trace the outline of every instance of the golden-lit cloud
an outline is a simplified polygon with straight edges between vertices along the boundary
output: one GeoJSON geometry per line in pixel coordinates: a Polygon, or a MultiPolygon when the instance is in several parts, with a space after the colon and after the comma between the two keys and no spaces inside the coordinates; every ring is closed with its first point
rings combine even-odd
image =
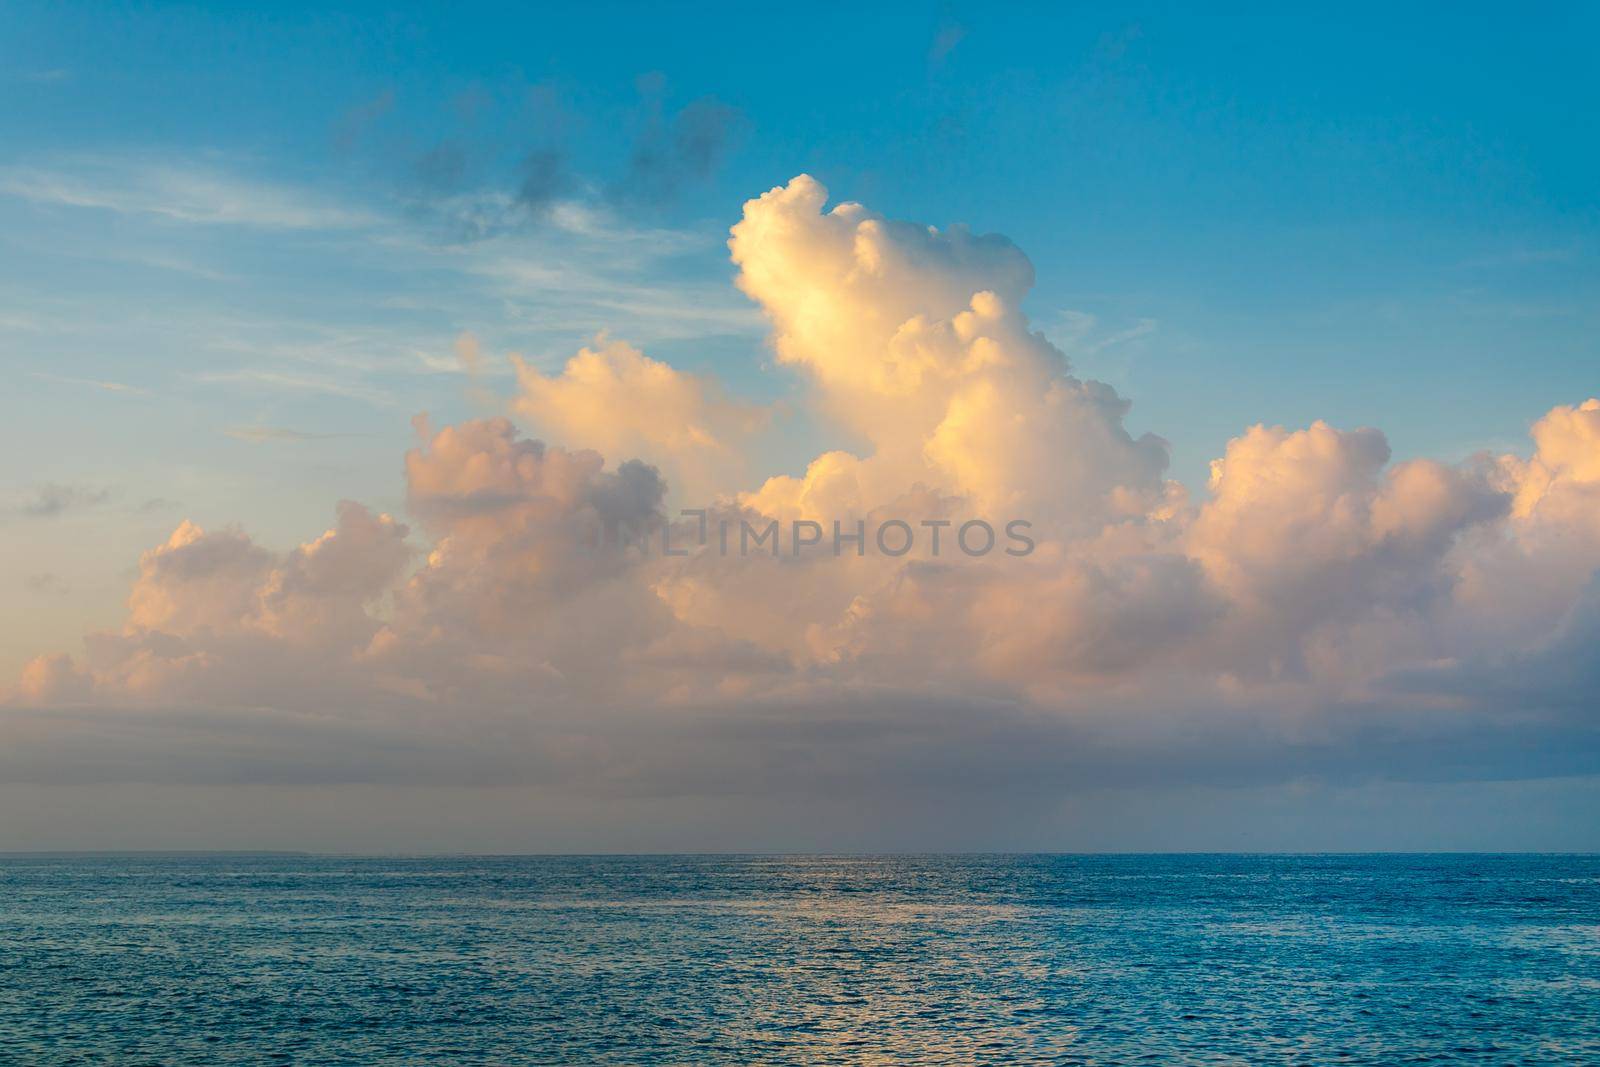
{"type": "Polygon", "coordinates": [[[680,371],[621,341],[605,341],[596,348],[585,348],[569,360],[559,375],[544,375],[521,359],[514,359],[520,390],[513,404],[514,411],[551,439],[598,450],[604,455],[640,458],[660,468],[681,498],[697,502],[741,483],[747,472],[746,457],[751,440],[767,419],[761,407],[728,399],[717,382],[680,371]]]}
{"type": "MultiPolygon", "coordinates": [[[[729,243],[741,288],[761,305],[771,322],[778,359],[807,373],[821,411],[872,446],[852,475],[862,494],[856,509],[871,507],[915,483],[958,493],[990,512],[1025,509],[1035,516],[1077,525],[1163,497],[1166,445],[1151,435],[1135,440],[1121,426],[1128,405],[1109,386],[1072,377],[1063,354],[1030,327],[1019,306],[1034,276],[1022,252],[1003,237],[890,221],[852,202],[824,211],[828,191],[804,175],[748,203],[729,243]]],[[[840,456],[806,475],[813,482],[847,466],[840,456]]]]}
{"type": "MultiPolygon", "coordinates": [[[[49,652],[28,664],[9,698],[17,708],[174,707],[220,716],[294,712],[298,729],[359,726],[363,752],[414,745],[462,778],[522,755],[529,775],[575,766],[619,789],[743,788],[751,765],[822,789],[834,773],[1051,777],[1044,751],[1113,751],[1132,767],[1188,746],[1198,760],[1248,736],[1259,776],[1280,773],[1283,752],[1315,736],[1328,752],[1361,743],[1345,729],[1414,729],[1445,708],[1462,738],[1513,720],[1570,724],[1575,694],[1553,692],[1511,708],[1475,698],[1461,673],[1488,655],[1559,658],[1580,681],[1600,564],[1600,400],[1553,408],[1534,425],[1532,455],[1396,461],[1378,429],[1250,427],[1223,446],[1201,499],[1166,479],[1167,444],[1124,429],[1129,403],[1107,385],[1082,378],[1021,312],[1033,267],[1010,240],[887,220],[802,176],[747,203],[729,241],[738,285],[766,314],[781,373],[797,373],[814,423],[835,442],[786,472],[750,466],[768,411],[618,340],[599,340],[550,375],[520,361],[512,415],[435,428],[419,417],[417,446],[405,456],[407,525],[345,502],[332,529],[289,552],[272,552],[236,529],[204,530],[187,521],[142,557],[121,629],[89,635],[83,656],[49,652]],[[983,743],[1002,724],[1036,753],[983,743]],[[883,551],[879,533],[904,529],[916,550],[883,551]],[[771,528],[781,541],[740,552],[740,539],[771,528]],[[792,548],[804,523],[816,523],[813,551],[792,548]],[[992,538],[992,550],[968,552],[973,529],[992,538]]],[[[358,754],[305,771],[311,777],[359,776],[358,754]]],[[[457,353],[474,374],[483,356],[467,334],[457,353]]]]}

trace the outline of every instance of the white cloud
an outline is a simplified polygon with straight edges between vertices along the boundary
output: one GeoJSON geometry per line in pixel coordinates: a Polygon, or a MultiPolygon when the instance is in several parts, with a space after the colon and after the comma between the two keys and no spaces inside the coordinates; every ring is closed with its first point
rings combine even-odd
{"type": "Polygon", "coordinates": [[[120,159],[74,159],[52,166],[11,166],[0,168],[0,194],[46,205],[158,216],[187,224],[251,226],[266,229],[315,230],[358,228],[374,224],[374,217],[290,187],[249,180],[198,163],[181,166],[120,159]]]}
{"type": "Polygon", "coordinates": [[[151,395],[149,390],[120,382],[100,379],[89,379],[35,372],[30,372],[30,376],[40,380],[92,388],[109,392],[143,396],[151,395]]]}
{"type": "Polygon", "coordinates": [[[279,371],[248,367],[225,371],[208,371],[194,375],[194,380],[201,383],[223,385],[244,385],[256,388],[269,388],[336,396],[380,406],[392,404],[392,400],[384,390],[357,382],[345,381],[321,375],[279,371]]]}
{"type": "Polygon", "coordinates": [[[729,399],[715,381],[679,371],[649,357],[625,342],[601,339],[595,348],[584,348],[568,361],[559,375],[544,375],[520,358],[513,357],[520,388],[512,409],[550,439],[599,450],[603,455],[639,457],[663,469],[679,498],[698,505],[710,501],[715,494],[743,484],[747,474],[746,456],[753,437],[767,422],[767,413],[757,406],[729,399]]]}
{"type": "MultiPolygon", "coordinates": [[[[406,455],[407,508],[419,531],[347,503],[334,529],[284,554],[237,532],[183,525],[143,558],[122,629],[89,637],[84,660],[46,654],[28,665],[13,695],[12,729],[81,772],[106,756],[92,715],[44,745],[35,706],[143,708],[149,745],[128,758],[147,769],[169,758],[160,745],[219,745],[194,719],[319,743],[301,765],[287,741],[264,758],[223,753],[266,779],[541,780],[596,794],[985,788],[1071,789],[1078,781],[1139,782],[1170,775],[1267,782],[1303,774],[1542,774],[1600,754],[1579,707],[1592,708],[1592,606],[1583,591],[1600,562],[1600,401],[1553,409],[1535,425],[1533,455],[1395,462],[1377,429],[1250,427],[1223,448],[1206,498],[1194,503],[1164,478],[1165,444],[1123,429],[1128,403],[1104,384],[1080,379],[1020,311],[1033,268],[1009,240],[889,221],[854,203],[825,210],[826,190],[805,176],[748,203],[730,242],[740,288],[761,305],[779,360],[804,375],[819,422],[849,445],[822,450],[801,473],[746,481],[739,465],[760,411],[620,341],[583,350],[557,375],[522,366],[515,406],[549,441],[526,438],[504,417],[419,429],[419,445],[406,455]],[[723,498],[710,523],[1031,520],[1038,547],[1029,555],[750,554],[590,551],[585,538],[617,521],[662,534],[667,485],[677,479],[723,498]],[[1462,671],[1491,652],[1552,680],[1513,705],[1474,698],[1462,671]]],[[[679,545],[693,538],[693,520],[670,524],[679,545]]],[[[482,358],[474,339],[459,352],[469,370],[482,358]]]]}
{"type": "Polygon", "coordinates": [[[1019,309],[1033,278],[1031,263],[1009,240],[956,227],[944,232],[885,219],[852,202],[824,211],[827,192],[818,182],[805,175],[748,203],[730,242],[740,287],[762,305],[772,322],[778,359],[810,374],[825,412],[872,444],[859,474],[873,497],[918,482],[960,493],[993,512],[1028,509],[1032,518],[1092,522],[1138,495],[1153,500],[1164,495],[1165,444],[1152,436],[1134,440],[1120,424],[1127,405],[1110,387],[1072,377],[1064,355],[1033,330],[1019,309]]]}

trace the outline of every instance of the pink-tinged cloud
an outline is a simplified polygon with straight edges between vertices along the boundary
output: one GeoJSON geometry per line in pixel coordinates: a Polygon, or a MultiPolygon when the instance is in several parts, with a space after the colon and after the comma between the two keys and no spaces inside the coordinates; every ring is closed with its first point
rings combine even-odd
{"type": "Polygon", "coordinates": [[[10,696],[8,768],[89,777],[196,774],[201,766],[265,780],[539,781],[594,794],[817,792],[929,787],[1071,789],[1078,783],[1178,774],[1217,780],[1276,780],[1308,773],[1536,775],[1595,763],[1596,568],[1600,566],[1600,400],[1553,409],[1534,425],[1532,455],[1394,462],[1379,430],[1253,426],[1226,444],[1200,501],[1165,479],[1167,445],[1123,428],[1128,402],[1105,384],[1080,379],[1020,311],[1033,267],[1009,240],[888,220],[855,203],[826,209],[826,189],[806,175],[747,203],[729,242],[739,287],[767,314],[779,363],[802,376],[815,419],[847,439],[795,473],[748,471],[749,443],[768,428],[762,410],[618,341],[579,352],[558,375],[522,366],[509,408],[550,440],[536,440],[502,417],[431,428],[405,459],[408,526],[346,502],[329,532],[282,554],[236,530],[204,531],[187,522],[142,558],[122,629],[88,636],[84,657],[47,653],[29,664],[10,696]],[[692,489],[717,524],[934,524],[1027,518],[1036,544],[1029,554],[737,553],[659,551],[661,536],[692,545],[697,521],[667,511],[668,487],[692,489]],[[1538,667],[1551,684],[1495,699],[1464,679],[1489,658],[1538,667]],[[592,551],[594,531],[619,526],[648,531],[650,550],[592,551]]]}

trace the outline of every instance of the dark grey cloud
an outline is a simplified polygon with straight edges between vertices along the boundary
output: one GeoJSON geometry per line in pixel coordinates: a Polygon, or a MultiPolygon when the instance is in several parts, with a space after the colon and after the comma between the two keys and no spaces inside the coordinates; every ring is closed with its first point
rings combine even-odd
{"type": "Polygon", "coordinates": [[[574,175],[570,172],[564,152],[559,148],[550,146],[534,149],[525,156],[521,164],[520,183],[517,190],[517,200],[535,212],[546,208],[559,197],[572,191],[575,184],[574,175]]]}
{"type": "Polygon", "coordinates": [[[605,472],[596,478],[591,489],[591,501],[602,521],[613,522],[634,522],[658,516],[666,491],[666,484],[657,468],[635,459],[622,462],[614,473],[605,472]]]}
{"type": "Polygon", "coordinates": [[[25,579],[25,586],[29,592],[39,595],[58,595],[67,591],[67,585],[59,576],[48,572],[43,572],[30,575],[25,579]]]}
{"type": "Polygon", "coordinates": [[[337,150],[372,170],[374,179],[389,183],[412,210],[449,228],[454,239],[471,240],[548,221],[551,208],[566,199],[599,200],[636,212],[665,208],[718,172],[749,122],[739,109],[708,94],[674,108],[663,76],[649,73],[638,79],[639,99],[634,108],[598,113],[564,97],[557,86],[517,84],[472,87],[445,104],[400,101],[388,90],[351,107],[334,123],[333,140],[337,150]]]}
{"type": "Polygon", "coordinates": [[[928,56],[929,65],[936,68],[941,65],[967,35],[967,30],[963,25],[952,20],[945,20],[939,26],[929,47],[928,56]]]}
{"type": "Polygon", "coordinates": [[[689,176],[700,180],[708,177],[722,162],[732,136],[736,134],[743,121],[743,114],[738,110],[709,96],[691,103],[680,112],[675,121],[673,136],[677,159],[689,176]]]}
{"type": "Polygon", "coordinates": [[[711,177],[726,157],[747,123],[743,112],[711,96],[700,97],[670,116],[665,113],[657,92],[647,82],[640,117],[640,128],[629,161],[628,171],[613,188],[613,196],[620,201],[638,205],[660,205],[672,202],[688,187],[711,177]]]}
{"type": "Polygon", "coordinates": [[[349,108],[336,122],[333,137],[335,147],[343,151],[352,150],[374,125],[393,110],[396,98],[393,89],[384,89],[373,97],[349,108]]]}
{"type": "Polygon", "coordinates": [[[111,495],[109,490],[56,483],[46,483],[31,488],[16,509],[22,515],[37,518],[47,518],[56,517],[67,512],[92,507],[105,502],[111,495]]]}
{"type": "Polygon", "coordinates": [[[456,140],[446,140],[438,143],[420,154],[412,163],[412,178],[427,191],[443,194],[455,192],[465,184],[469,173],[469,158],[467,146],[456,140]]]}
{"type": "Polygon", "coordinates": [[[427,705],[393,694],[362,694],[334,683],[321,699],[297,708],[9,708],[0,724],[0,782],[166,782],[259,784],[538,785],[588,797],[728,798],[742,804],[773,804],[784,798],[855,798],[861,802],[926,792],[981,802],[1061,800],[1095,789],[1273,787],[1308,781],[1348,787],[1373,782],[1450,783],[1539,780],[1600,774],[1600,722],[1515,720],[1509,716],[1409,713],[1378,704],[1329,706],[1310,729],[1265,729],[1258,717],[1212,708],[1154,708],[1073,714],[1047,713],[1006,700],[956,699],[913,693],[840,693],[829,703],[765,701],[682,707],[665,716],[659,708],[427,705]]]}
{"type": "Polygon", "coordinates": [[[1561,622],[1532,648],[1506,650],[1481,658],[1406,669],[1385,680],[1386,691],[1414,699],[1419,697],[1448,702],[1453,706],[1481,711],[1498,708],[1529,718],[1553,718],[1576,728],[1600,728],[1600,573],[1595,574],[1561,622]]]}

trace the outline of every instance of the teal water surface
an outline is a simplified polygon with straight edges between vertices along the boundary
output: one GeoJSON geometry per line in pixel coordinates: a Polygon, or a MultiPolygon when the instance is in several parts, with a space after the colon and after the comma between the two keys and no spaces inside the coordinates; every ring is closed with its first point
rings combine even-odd
{"type": "Polygon", "coordinates": [[[1600,1063],[1600,856],[1136,856],[379,858],[220,856],[0,857],[0,1062],[24,1064],[199,1064],[1304,1063],[1600,1063]]]}

